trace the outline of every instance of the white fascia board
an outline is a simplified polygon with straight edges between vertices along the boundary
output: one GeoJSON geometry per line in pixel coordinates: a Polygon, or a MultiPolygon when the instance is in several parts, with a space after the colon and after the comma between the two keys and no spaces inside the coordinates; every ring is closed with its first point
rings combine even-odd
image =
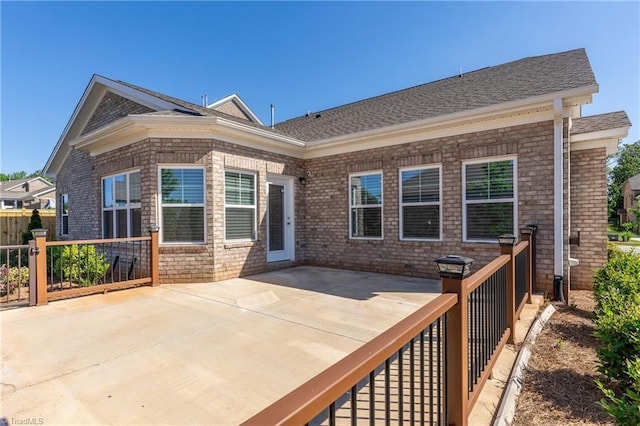
{"type": "Polygon", "coordinates": [[[619,140],[628,136],[629,126],[625,126],[616,128],[574,135],[571,135],[571,141],[570,148],[572,151],[576,151],[599,148],[606,148],[606,155],[612,155],[616,153],[618,149],[619,140]]]}
{"type": "Polygon", "coordinates": [[[70,152],[68,148],[60,152],[69,135],[69,131],[79,116],[88,99],[94,91],[96,85],[100,85],[114,93],[132,100],[153,109],[159,110],[184,109],[180,106],[155,97],[143,92],[124,85],[113,80],[94,74],[91,79],[58,140],[54,149],[43,169],[43,175],[50,177],[55,178],[60,168],[67,158],[70,152]]]}
{"type": "Polygon", "coordinates": [[[349,140],[344,143],[334,143],[327,145],[307,145],[304,158],[308,159],[328,156],[363,150],[403,144],[412,142],[459,135],[475,132],[483,131],[553,120],[553,111],[550,106],[546,106],[528,110],[514,111],[500,115],[489,117],[446,123],[435,123],[430,126],[424,125],[420,128],[408,127],[406,129],[389,132],[374,132],[356,139],[349,140]]]}
{"type": "Polygon", "coordinates": [[[90,133],[70,142],[70,146],[85,151],[94,156],[111,151],[147,138],[178,138],[201,139],[218,139],[249,147],[301,158],[304,147],[303,142],[260,129],[212,116],[208,117],[194,116],[170,116],[129,115],[107,126],[90,133]]]}
{"type": "Polygon", "coordinates": [[[157,110],[184,109],[183,107],[159,98],[109,79],[100,76],[96,76],[96,82],[101,84],[108,88],[109,90],[118,95],[132,100],[150,108],[157,110]]]}
{"type": "Polygon", "coordinates": [[[598,139],[617,138],[624,138],[628,136],[629,126],[615,128],[592,132],[583,133],[579,134],[572,134],[571,139],[572,143],[598,139]]]}
{"type": "Polygon", "coordinates": [[[57,166],[55,170],[50,170],[57,155],[63,144],[72,125],[75,121],[81,109],[92,90],[99,76],[94,74],[82,95],[64,129],[43,169],[43,174],[48,177],[55,178],[59,170],[59,169],[66,159],[69,153],[68,151],[64,153],[63,157],[59,159],[57,166]]]}
{"type": "Polygon", "coordinates": [[[34,197],[39,197],[43,195],[47,194],[56,190],[56,188],[54,187],[49,187],[51,188],[47,188],[33,194],[34,197]]]}
{"type": "Polygon", "coordinates": [[[223,104],[227,102],[235,100],[239,103],[242,110],[255,122],[261,125],[265,125],[261,121],[238,95],[234,93],[224,98],[210,104],[205,108],[214,109],[223,104]]]}
{"type": "Polygon", "coordinates": [[[553,101],[562,95],[564,102],[564,115],[569,116],[571,112],[569,108],[576,105],[591,102],[591,94],[598,91],[598,85],[593,85],[561,92],[557,94],[538,96],[526,99],[465,111],[385,127],[316,141],[308,143],[305,158],[314,158],[371,148],[399,144],[419,140],[463,134],[472,131],[489,130],[506,126],[518,125],[553,119],[553,101]],[[385,139],[387,143],[376,143],[372,141],[385,139]],[[399,134],[406,136],[398,138],[399,134]]]}
{"type": "Polygon", "coordinates": [[[577,151],[593,149],[601,148],[605,148],[607,156],[615,154],[617,151],[619,142],[619,138],[604,138],[600,139],[587,140],[578,142],[572,140],[571,147],[571,152],[577,151]]]}

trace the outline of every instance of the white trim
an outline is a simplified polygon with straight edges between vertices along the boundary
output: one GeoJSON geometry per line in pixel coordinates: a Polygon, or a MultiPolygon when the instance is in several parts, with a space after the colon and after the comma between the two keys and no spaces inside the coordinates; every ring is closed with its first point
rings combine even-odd
{"type": "Polygon", "coordinates": [[[267,230],[266,240],[267,252],[267,262],[271,262],[288,260],[295,261],[295,211],[294,182],[294,178],[290,176],[272,175],[267,175],[267,212],[266,216],[267,230]],[[285,191],[284,196],[284,203],[283,212],[287,217],[284,230],[284,239],[285,249],[280,251],[269,251],[269,207],[268,200],[271,184],[283,186],[285,191]]]}
{"type": "Polygon", "coordinates": [[[349,240],[384,240],[384,174],[382,169],[374,170],[361,172],[351,173],[348,176],[348,205],[349,227],[349,240]],[[380,174],[380,187],[381,204],[370,205],[352,204],[351,177],[364,176],[377,175],[380,174]],[[354,237],[352,230],[353,223],[352,222],[352,208],[380,208],[381,223],[380,226],[381,228],[380,237],[354,237]]]}
{"type": "Polygon", "coordinates": [[[149,138],[177,138],[200,139],[214,139],[249,147],[290,156],[301,158],[302,148],[306,145],[302,141],[244,124],[214,116],[205,117],[187,116],[161,116],[137,115],[133,114],[122,118],[106,126],[72,140],[68,142],[70,146],[87,152],[93,157],[134,143],[149,138]]]}
{"type": "Polygon", "coordinates": [[[238,95],[234,93],[224,98],[214,102],[206,106],[206,108],[211,109],[215,109],[220,106],[230,101],[236,101],[240,104],[240,108],[243,112],[249,116],[251,120],[261,125],[264,125],[261,121],[238,95]]]}
{"type": "Polygon", "coordinates": [[[563,262],[564,256],[564,237],[563,204],[564,200],[563,181],[563,118],[562,114],[563,108],[563,102],[560,97],[554,100],[554,204],[554,275],[564,276],[564,269],[563,262]]]}
{"type": "Polygon", "coordinates": [[[64,199],[66,196],[67,202],[67,209],[69,204],[69,197],[68,193],[64,193],[60,195],[60,235],[65,236],[69,235],[69,210],[65,215],[65,206],[64,199]],[[65,216],[67,219],[67,233],[64,232],[64,220],[65,216]]]}
{"type": "MultiPolygon", "coordinates": [[[[101,218],[100,218],[102,238],[118,238],[117,225],[117,212],[124,209],[127,213],[126,226],[126,237],[133,237],[131,218],[131,211],[137,209],[141,209],[141,202],[133,203],[130,202],[131,197],[130,188],[131,190],[130,175],[136,173],[140,174],[140,169],[129,169],[112,174],[103,176],[101,179],[101,218]],[[118,208],[115,197],[115,178],[119,176],[125,176],[127,203],[125,208],[118,208]],[[108,179],[112,179],[112,207],[108,208],[104,207],[104,182],[108,179]],[[104,211],[112,211],[112,228],[113,233],[110,237],[106,237],[104,231],[104,211]]],[[[140,189],[139,187],[140,197],[142,194],[142,183],[140,180],[140,189]]],[[[143,235],[141,228],[139,236],[143,235]]]]}
{"type": "Polygon", "coordinates": [[[498,239],[488,239],[484,240],[480,239],[473,239],[469,240],[467,236],[467,204],[496,203],[505,203],[509,202],[513,203],[513,235],[518,235],[518,178],[517,155],[510,155],[506,156],[502,156],[486,157],[461,161],[462,205],[462,242],[467,243],[496,243],[498,239]],[[493,200],[466,200],[466,165],[499,162],[502,161],[513,161],[513,197],[493,200]]]}
{"type": "Polygon", "coordinates": [[[160,99],[107,78],[94,74],[82,95],[54,148],[43,169],[45,176],[55,177],[61,167],[67,159],[71,148],[63,146],[69,136],[75,139],[91,117],[97,106],[107,90],[153,109],[159,110],[180,109],[184,108],[170,102],[160,99]],[[58,152],[64,148],[62,157],[58,159],[58,152]],[[54,164],[54,160],[57,165],[54,171],[52,169],[54,164]],[[76,133],[71,135],[72,127],[76,133]],[[91,97],[92,104],[88,103],[91,97]],[[83,119],[78,121],[81,115],[83,119]]]}
{"type": "Polygon", "coordinates": [[[443,240],[443,227],[442,188],[442,163],[435,163],[416,166],[403,167],[398,169],[398,180],[399,226],[399,240],[404,241],[430,241],[435,242],[443,240]],[[403,172],[418,170],[428,170],[430,169],[438,169],[439,200],[436,202],[403,203],[402,199],[403,195],[403,185],[402,176],[403,172]],[[428,206],[437,205],[439,212],[439,225],[438,238],[413,238],[404,237],[403,208],[405,206],[428,206]]]}
{"type": "Polygon", "coordinates": [[[157,190],[156,194],[157,200],[157,222],[160,228],[159,239],[160,244],[168,246],[189,245],[203,245],[207,244],[208,236],[207,211],[207,174],[205,165],[191,164],[170,163],[166,164],[162,163],[156,165],[157,175],[157,190]],[[199,169],[203,171],[203,200],[202,204],[198,203],[182,204],[175,204],[167,205],[167,207],[203,207],[203,241],[189,241],[167,242],[163,241],[164,232],[163,227],[163,219],[162,210],[163,206],[162,197],[162,169],[199,169]]]}
{"type": "Polygon", "coordinates": [[[257,216],[258,212],[257,208],[258,190],[258,179],[257,172],[233,168],[226,169],[225,167],[223,177],[223,210],[224,208],[223,217],[223,227],[224,237],[223,241],[226,243],[231,243],[254,242],[258,240],[257,216]],[[227,204],[226,199],[226,172],[237,173],[241,175],[249,175],[253,176],[253,202],[252,206],[237,204],[227,204]],[[226,212],[227,208],[245,209],[254,211],[253,224],[253,236],[249,239],[245,238],[241,239],[227,239],[226,234],[226,218],[227,214],[226,212]]]}

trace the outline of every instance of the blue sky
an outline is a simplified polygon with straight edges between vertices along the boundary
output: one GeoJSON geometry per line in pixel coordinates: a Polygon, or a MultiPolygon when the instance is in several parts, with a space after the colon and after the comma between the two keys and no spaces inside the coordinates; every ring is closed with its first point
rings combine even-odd
{"type": "Polygon", "coordinates": [[[276,104],[276,121],[458,74],[526,57],[585,47],[601,90],[582,111],[586,115],[625,109],[634,124],[626,143],[640,139],[640,2],[451,2],[349,2],[231,2],[0,2],[1,28],[1,115],[0,172],[7,173],[23,170],[29,172],[43,168],[93,73],[122,80],[199,104],[205,92],[210,102],[236,92],[266,124],[270,121],[270,104],[276,104]]]}

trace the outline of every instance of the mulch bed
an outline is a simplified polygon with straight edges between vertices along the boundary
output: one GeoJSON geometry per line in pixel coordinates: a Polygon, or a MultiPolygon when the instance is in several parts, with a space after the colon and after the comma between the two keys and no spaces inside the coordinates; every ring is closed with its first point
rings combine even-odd
{"type": "Polygon", "coordinates": [[[599,363],[595,350],[598,343],[593,334],[592,312],[596,304],[591,291],[572,290],[569,306],[561,304],[554,305],[556,311],[536,340],[524,377],[523,388],[518,400],[514,425],[613,425],[613,421],[597,403],[603,396],[593,380],[604,377],[596,371],[599,363]]]}

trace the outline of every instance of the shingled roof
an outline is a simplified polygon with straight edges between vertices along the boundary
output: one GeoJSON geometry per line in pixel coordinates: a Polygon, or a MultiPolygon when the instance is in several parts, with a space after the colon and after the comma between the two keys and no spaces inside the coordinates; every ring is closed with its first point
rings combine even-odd
{"type": "Polygon", "coordinates": [[[183,109],[177,109],[171,112],[167,111],[155,112],[148,113],[143,115],[188,115],[211,116],[215,116],[219,117],[247,125],[277,134],[286,135],[282,131],[268,127],[252,121],[244,119],[210,108],[202,107],[202,106],[154,91],[119,80],[115,81],[123,85],[176,105],[183,109]]]}
{"type": "Polygon", "coordinates": [[[598,131],[631,126],[631,123],[625,111],[617,111],[615,112],[607,113],[573,119],[572,124],[571,133],[574,135],[594,132],[598,131]]]}
{"type": "Polygon", "coordinates": [[[584,48],[565,52],[527,58],[475,71],[371,98],[292,119],[276,124],[276,128],[293,137],[308,142],[424,119],[480,108],[597,84],[584,48]]]}

